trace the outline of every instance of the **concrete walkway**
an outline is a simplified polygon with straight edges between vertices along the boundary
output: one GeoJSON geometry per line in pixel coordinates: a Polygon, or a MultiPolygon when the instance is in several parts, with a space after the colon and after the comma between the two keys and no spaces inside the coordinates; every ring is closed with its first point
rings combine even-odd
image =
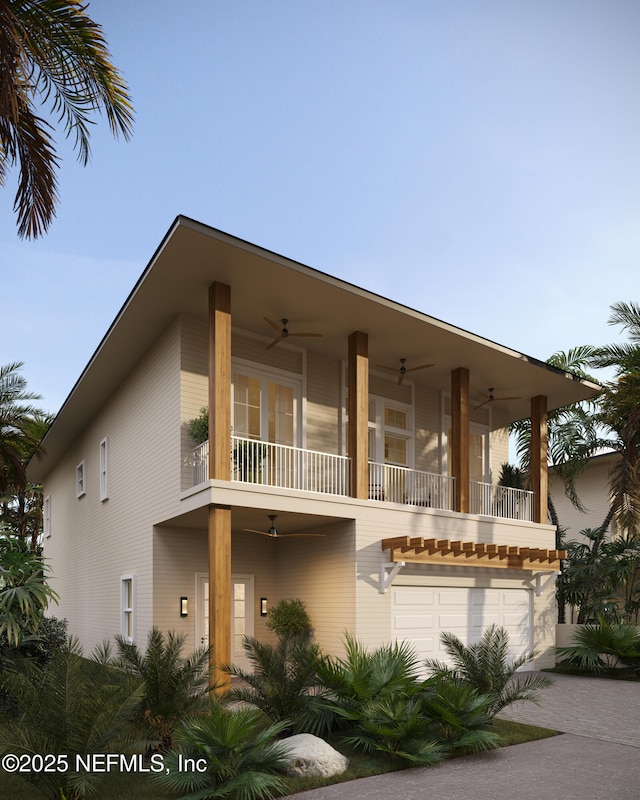
{"type": "Polygon", "coordinates": [[[505,711],[501,716],[517,721],[541,725],[565,732],[559,736],[502,749],[481,755],[459,758],[432,768],[407,770],[295,794],[297,800],[451,800],[640,800],[640,683],[558,675],[554,675],[555,685],[541,693],[542,704],[522,703],[505,711]]]}

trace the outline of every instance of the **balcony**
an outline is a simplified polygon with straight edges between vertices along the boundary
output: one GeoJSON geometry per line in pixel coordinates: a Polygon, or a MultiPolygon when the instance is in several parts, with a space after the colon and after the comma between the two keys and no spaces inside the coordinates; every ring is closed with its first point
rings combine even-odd
{"type": "MultiPolygon", "coordinates": [[[[236,436],[232,436],[230,480],[244,483],[346,497],[349,496],[349,457],[330,454],[236,436]]],[[[455,480],[448,476],[420,471],[398,466],[369,462],[369,499],[374,501],[424,507],[450,511],[454,510],[455,480]]],[[[470,487],[470,512],[474,514],[525,521],[533,521],[533,492],[471,481],[470,487]]],[[[193,451],[193,480],[195,486],[208,480],[208,442],[204,442],[193,451]]]]}

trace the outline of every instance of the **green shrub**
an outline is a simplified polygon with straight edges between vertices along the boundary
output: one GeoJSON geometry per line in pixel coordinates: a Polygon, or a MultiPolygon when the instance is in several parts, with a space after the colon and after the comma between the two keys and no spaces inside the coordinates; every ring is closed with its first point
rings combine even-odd
{"type": "Polygon", "coordinates": [[[252,667],[250,671],[246,671],[236,665],[228,665],[225,670],[242,680],[241,685],[231,690],[228,695],[228,700],[246,702],[258,708],[273,722],[286,721],[287,733],[306,731],[317,697],[317,670],[322,661],[322,656],[318,646],[305,637],[293,636],[281,636],[276,646],[261,642],[251,637],[245,637],[244,647],[252,667]]]}
{"type": "Polygon", "coordinates": [[[209,422],[208,407],[202,407],[199,416],[191,420],[186,423],[188,432],[191,437],[197,444],[201,444],[208,440],[209,436],[209,422]]]}
{"type": "Polygon", "coordinates": [[[597,623],[580,625],[574,635],[574,645],[555,649],[562,659],[558,666],[570,667],[581,671],[598,673],[617,668],[622,665],[631,669],[640,676],[640,633],[636,626],[626,623],[615,623],[600,617],[597,623]]]}
{"type": "Polygon", "coordinates": [[[158,775],[157,780],[165,786],[180,793],[183,800],[212,800],[216,798],[237,798],[241,800],[261,800],[286,793],[286,784],[277,773],[285,771],[286,745],[278,740],[287,722],[280,722],[265,728],[263,715],[255,709],[226,708],[213,701],[207,715],[186,721],[176,732],[176,743],[181,750],[169,753],[165,758],[166,772],[158,775]],[[181,758],[202,759],[206,766],[206,772],[180,770],[181,758]]]}
{"type": "Polygon", "coordinates": [[[295,598],[281,599],[268,613],[266,624],[267,628],[274,632],[278,637],[293,636],[300,636],[310,638],[312,634],[312,627],[310,618],[302,600],[295,598]]]}

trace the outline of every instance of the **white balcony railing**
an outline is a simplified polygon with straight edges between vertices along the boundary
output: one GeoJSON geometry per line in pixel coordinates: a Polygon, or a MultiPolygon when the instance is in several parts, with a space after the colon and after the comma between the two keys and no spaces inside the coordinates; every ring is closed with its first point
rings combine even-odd
{"type": "Polygon", "coordinates": [[[470,481],[470,512],[476,514],[525,521],[533,521],[533,506],[534,492],[485,483],[470,481]]]}
{"type": "MultiPolygon", "coordinates": [[[[231,479],[240,482],[326,494],[347,496],[349,492],[349,459],[344,456],[330,454],[246,438],[232,436],[231,479]]],[[[207,480],[208,474],[208,441],[194,450],[194,485],[207,480]]]]}
{"type": "MultiPolygon", "coordinates": [[[[349,496],[349,461],[348,457],[232,436],[231,479],[239,482],[341,496],[349,496]]],[[[446,510],[454,510],[454,478],[387,464],[369,463],[369,499],[446,510]]],[[[533,492],[470,481],[470,513],[524,521],[533,521],[533,492]]],[[[193,482],[197,485],[208,480],[208,441],[195,448],[193,455],[193,482]]]]}
{"type": "Polygon", "coordinates": [[[448,476],[413,470],[405,467],[369,462],[369,491],[370,499],[447,510],[453,510],[454,484],[454,478],[448,476]]]}

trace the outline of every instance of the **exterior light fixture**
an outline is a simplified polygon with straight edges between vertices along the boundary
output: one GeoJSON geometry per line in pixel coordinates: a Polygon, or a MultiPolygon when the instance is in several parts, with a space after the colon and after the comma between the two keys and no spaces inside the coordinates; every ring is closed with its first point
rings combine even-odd
{"type": "Polygon", "coordinates": [[[260,600],[260,613],[261,617],[266,617],[267,615],[267,598],[263,596],[260,600]]]}
{"type": "Polygon", "coordinates": [[[188,617],[188,599],[185,595],[180,598],[180,617],[188,617]]]}

